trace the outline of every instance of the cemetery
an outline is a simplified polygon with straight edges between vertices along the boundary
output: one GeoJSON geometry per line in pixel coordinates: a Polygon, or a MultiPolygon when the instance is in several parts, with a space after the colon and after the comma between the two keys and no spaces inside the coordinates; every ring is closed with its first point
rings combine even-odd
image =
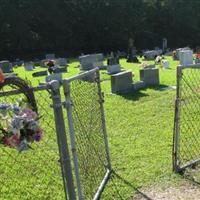
{"type": "MultiPolygon", "coordinates": [[[[180,182],[179,178],[172,173],[172,167],[170,150],[173,131],[174,105],[176,90],[169,87],[176,86],[176,74],[177,66],[182,62],[186,62],[183,64],[191,64],[191,57],[187,49],[186,53],[180,56],[180,60],[173,60],[173,56],[164,56],[164,60],[169,62],[169,67],[165,68],[161,63],[154,63],[154,61],[146,61],[145,58],[138,58],[141,63],[127,63],[125,58],[119,59],[113,62],[109,56],[109,66],[106,58],[102,56],[104,54],[98,54],[83,56],[76,60],[70,61],[67,66],[67,70],[60,72],[56,72],[49,74],[47,65],[43,66],[34,66],[34,62],[27,62],[20,66],[13,68],[14,73],[29,83],[33,87],[50,83],[55,80],[62,84],[64,79],[69,79],[78,75],[82,76],[89,71],[97,69],[92,62],[100,62],[100,76],[102,91],[104,92],[106,123],[108,130],[108,138],[112,159],[111,159],[113,167],[116,171],[123,167],[124,169],[122,173],[128,181],[143,187],[150,185],[155,181],[152,180],[161,181],[166,176],[176,182],[180,182]],[[109,73],[109,67],[118,65],[121,66],[113,73],[109,73]],[[130,171],[128,162],[137,169],[130,171]],[[158,162],[151,160],[151,154],[158,162]],[[83,70],[84,66],[89,66],[88,70],[83,70]],[[120,117],[115,114],[116,112],[120,112],[120,117]],[[165,126],[164,132],[160,127],[165,126]],[[143,144],[148,144],[144,149],[143,144]],[[139,155],[137,160],[134,155],[139,155]],[[145,156],[145,159],[140,158],[140,156],[145,156]],[[145,172],[145,177],[140,174],[145,172]],[[162,153],[163,159],[159,158],[162,153]],[[108,67],[101,68],[103,65],[108,67]]],[[[42,93],[36,96],[39,108],[41,103],[45,105],[45,110],[50,108],[44,103],[45,99],[42,93]]],[[[94,85],[96,79],[92,73],[88,76],[80,79],[94,85]]],[[[137,192],[136,193],[129,188],[119,190],[124,196],[133,194],[138,197],[137,192]]],[[[108,191],[107,195],[111,192],[113,184],[108,191]]]]}
{"type": "Polygon", "coordinates": [[[51,0],[38,3],[28,0],[13,2],[2,1],[2,15],[0,35],[1,40],[0,59],[0,200],[141,200],[145,199],[150,200],[200,200],[200,194],[200,130],[199,126],[200,114],[200,46],[198,40],[199,9],[200,3],[197,1],[159,1],[116,1],[112,0],[100,1],[94,0],[76,1],[65,1],[51,0]]]}

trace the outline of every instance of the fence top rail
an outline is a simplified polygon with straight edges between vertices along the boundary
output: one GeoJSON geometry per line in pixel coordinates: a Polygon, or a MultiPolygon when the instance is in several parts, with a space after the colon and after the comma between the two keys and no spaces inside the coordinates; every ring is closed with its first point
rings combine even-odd
{"type": "MultiPolygon", "coordinates": [[[[23,92],[19,89],[13,89],[15,90],[5,91],[1,91],[0,93],[0,97],[4,96],[8,96],[13,95],[20,94],[23,92]]],[[[46,85],[42,85],[35,87],[30,87],[30,90],[35,91],[39,91],[49,89],[50,85],[51,84],[44,84],[46,85]]]]}
{"type": "Polygon", "coordinates": [[[93,74],[98,71],[99,71],[99,68],[97,67],[93,69],[82,73],[78,75],[68,78],[63,80],[63,84],[65,84],[71,82],[75,80],[79,80],[80,79],[88,76],[89,75],[93,74]]]}
{"type": "Polygon", "coordinates": [[[191,68],[198,69],[199,68],[200,70],[200,63],[196,64],[184,65],[178,65],[178,68],[182,69],[181,70],[190,68],[193,69],[191,68]]]}

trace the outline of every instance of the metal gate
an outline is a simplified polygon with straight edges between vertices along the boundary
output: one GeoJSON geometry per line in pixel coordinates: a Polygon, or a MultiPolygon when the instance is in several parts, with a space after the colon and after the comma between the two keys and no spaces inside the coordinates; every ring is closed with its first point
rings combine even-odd
{"type": "Polygon", "coordinates": [[[200,64],[195,65],[185,66],[177,66],[177,90],[176,99],[174,127],[173,155],[173,167],[174,171],[179,172],[184,171],[188,167],[197,164],[200,160],[200,128],[199,124],[200,120],[200,64]]]}
{"type": "Polygon", "coordinates": [[[67,113],[68,125],[71,144],[71,148],[72,152],[76,181],[76,185],[78,193],[78,199],[99,199],[102,192],[109,178],[111,171],[111,167],[109,155],[109,150],[108,146],[104,112],[103,105],[103,97],[101,91],[99,75],[99,69],[95,69],[90,71],[89,71],[72,78],[63,81],[63,85],[65,97],[65,106],[67,113]]]}

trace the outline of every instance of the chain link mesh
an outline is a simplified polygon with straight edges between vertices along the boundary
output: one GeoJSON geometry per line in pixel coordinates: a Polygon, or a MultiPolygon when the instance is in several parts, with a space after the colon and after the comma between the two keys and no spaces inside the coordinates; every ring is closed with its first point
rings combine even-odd
{"type": "Polygon", "coordinates": [[[190,164],[191,162],[196,160],[200,158],[200,147],[199,149],[200,143],[200,128],[199,124],[200,118],[200,69],[196,69],[192,68],[194,69],[186,69],[182,70],[182,77],[180,81],[180,98],[179,109],[180,113],[179,120],[179,145],[178,150],[179,148],[178,157],[179,165],[181,166],[190,164]]]}
{"type": "MultiPolygon", "coordinates": [[[[55,128],[53,110],[49,107],[52,103],[49,92],[46,90],[43,90],[34,92],[38,108],[38,113],[41,117],[40,121],[40,125],[44,132],[44,136],[40,142],[35,142],[31,144],[32,149],[19,153],[14,149],[9,148],[2,145],[0,145],[0,199],[4,200],[13,199],[18,199],[22,200],[33,199],[33,200],[38,199],[44,200],[45,199],[59,199],[57,200],[65,199],[65,196],[63,188],[63,183],[61,174],[60,169],[59,156],[56,138],[56,132],[55,128]]],[[[1,96],[0,101],[2,103],[14,103],[20,98],[25,98],[23,93],[15,95],[1,96]]],[[[8,86],[7,86],[0,91],[11,91],[14,89],[8,86]]]]}
{"type": "MultiPolygon", "coordinates": [[[[72,113],[75,139],[76,149],[76,153],[78,160],[81,186],[84,198],[88,200],[93,198],[105,175],[107,170],[107,165],[108,163],[106,155],[105,140],[103,131],[101,103],[99,84],[101,84],[97,81],[90,82],[77,79],[70,82],[70,97],[73,107],[72,113]]],[[[137,189],[133,187],[130,183],[115,173],[115,171],[113,170],[107,183],[101,195],[101,200],[110,200],[119,199],[123,200],[128,199],[132,199],[132,195],[137,193],[137,189]]],[[[84,80],[90,80],[89,78],[85,77],[84,80]]],[[[139,192],[138,196],[143,197],[139,192]]]]}
{"type": "Polygon", "coordinates": [[[105,175],[107,162],[105,149],[104,138],[101,116],[100,101],[98,86],[96,82],[91,82],[79,80],[71,81],[70,88],[71,99],[73,106],[73,123],[74,125],[77,155],[79,164],[79,170],[82,188],[85,199],[92,199],[105,175]]]}

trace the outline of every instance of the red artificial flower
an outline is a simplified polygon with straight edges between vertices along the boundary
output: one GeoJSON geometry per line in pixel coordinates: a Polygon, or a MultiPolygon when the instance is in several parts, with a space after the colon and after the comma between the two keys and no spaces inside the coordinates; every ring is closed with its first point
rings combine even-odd
{"type": "Polygon", "coordinates": [[[3,143],[5,146],[9,146],[11,148],[17,148],[19,146],[20,142],[20,136],[16,134],[14,135],[13,135],[9,137],[5,137],[3,141],[3,143]]]}

